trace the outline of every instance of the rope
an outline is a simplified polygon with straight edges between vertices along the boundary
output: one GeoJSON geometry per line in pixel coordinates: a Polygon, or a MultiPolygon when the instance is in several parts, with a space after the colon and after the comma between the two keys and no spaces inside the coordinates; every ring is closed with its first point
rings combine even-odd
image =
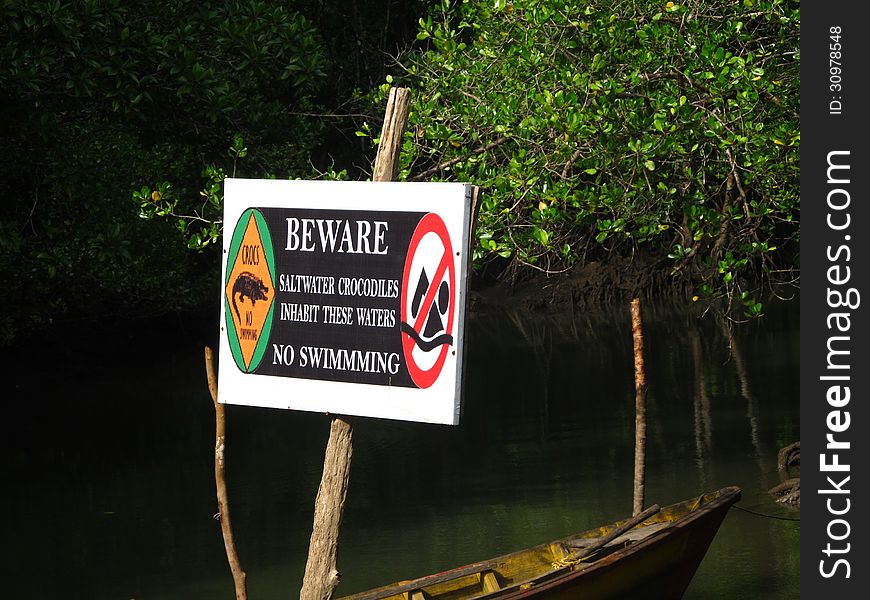
{"type": "Polygon", "coordinates": [[[733,507],[734,508],[753,515],[773,519],[778,520],[798,522],[802,520],[799,518],[793,518],[761,513],[753,511],[735,504],[733,507]]]}
{"type": "Polygon", "coordinates": [[[551,563],[554,570],[568,567],[572,568],[576,566],[585,561],[588,557],[573,557],[570,555],[557,559],[551,563]]]}

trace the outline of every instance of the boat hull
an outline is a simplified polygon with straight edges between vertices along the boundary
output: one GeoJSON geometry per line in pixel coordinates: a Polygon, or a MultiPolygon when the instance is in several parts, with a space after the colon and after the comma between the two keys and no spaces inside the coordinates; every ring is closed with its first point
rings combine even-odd
{"type": "Polygon", "coordinates": [[[695,573],[729,509],[741,497],[739,488],[729,487],[660,509],[658,513],[636,525],[622,521],[489,560],[409,581],[400,582],[351,596],[343,600],[514,600],[534,598],[544,600],[614,600],[618,599],[669,600],[681,598],[695,573]]]}

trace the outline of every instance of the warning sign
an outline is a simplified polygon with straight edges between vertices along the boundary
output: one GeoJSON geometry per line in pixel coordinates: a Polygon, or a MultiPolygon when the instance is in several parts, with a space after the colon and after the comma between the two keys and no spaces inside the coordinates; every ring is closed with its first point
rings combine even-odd
{"type": "Polygon", "coordinates": [[[443,423],[458,423],[460,403],[470,216],[472,187],[462,184],[321,182],[227,179],[225,193],[225,223],[234,225],[232,238],[225,239],[223,306],[224,310],[220,357],[231,356],[234,364],[219,370],[219,398],[221,402],[443,423]]]}

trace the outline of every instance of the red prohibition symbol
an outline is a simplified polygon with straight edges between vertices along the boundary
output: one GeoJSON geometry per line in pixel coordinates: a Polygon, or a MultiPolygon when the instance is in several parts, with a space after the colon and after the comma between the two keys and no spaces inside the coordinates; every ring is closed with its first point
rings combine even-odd
{"type": "Polygon", "coordinates": [[[437,214],[428,213],[419,222],[411,238],[404,268],[401,297],[401,321],[403,353],[408,370],[414,384],[419,388],[428,388],[438,379],[454,339],[453,331],[456,302],[456,277],[452,245],[444,222],[437,214]]]}

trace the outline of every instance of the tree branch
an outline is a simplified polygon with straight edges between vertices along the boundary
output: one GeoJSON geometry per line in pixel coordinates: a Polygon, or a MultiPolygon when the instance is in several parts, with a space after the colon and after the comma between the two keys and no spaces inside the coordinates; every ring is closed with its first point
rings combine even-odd
{"type": "Polygon", "coordinates": [[[247,600],[246,574],[242,568],[234,540],[231,522],[227,488],[224,473],[224,457],[226,432],[225,413],[225,406],[218,402],[218,388],[214,354],[210,347],[205,347],[205,364],[208,388],[214,405],[216,422],[215,445],[215,477],[218,506],[217,518],[219,519],[226,553],[234,582],[236,596],[236,600],[247,600]]]}
{"type": "Polygon", "coordinates": [[[409,181],[422,181],[441,171],[450,167],[471,157],[479,155],[505,143],[510,139],[508,136],[502,136],[492,142],[473,150],[468,154],[464,156],[451,159],[432,167],[409,179],[409,181]]]}

